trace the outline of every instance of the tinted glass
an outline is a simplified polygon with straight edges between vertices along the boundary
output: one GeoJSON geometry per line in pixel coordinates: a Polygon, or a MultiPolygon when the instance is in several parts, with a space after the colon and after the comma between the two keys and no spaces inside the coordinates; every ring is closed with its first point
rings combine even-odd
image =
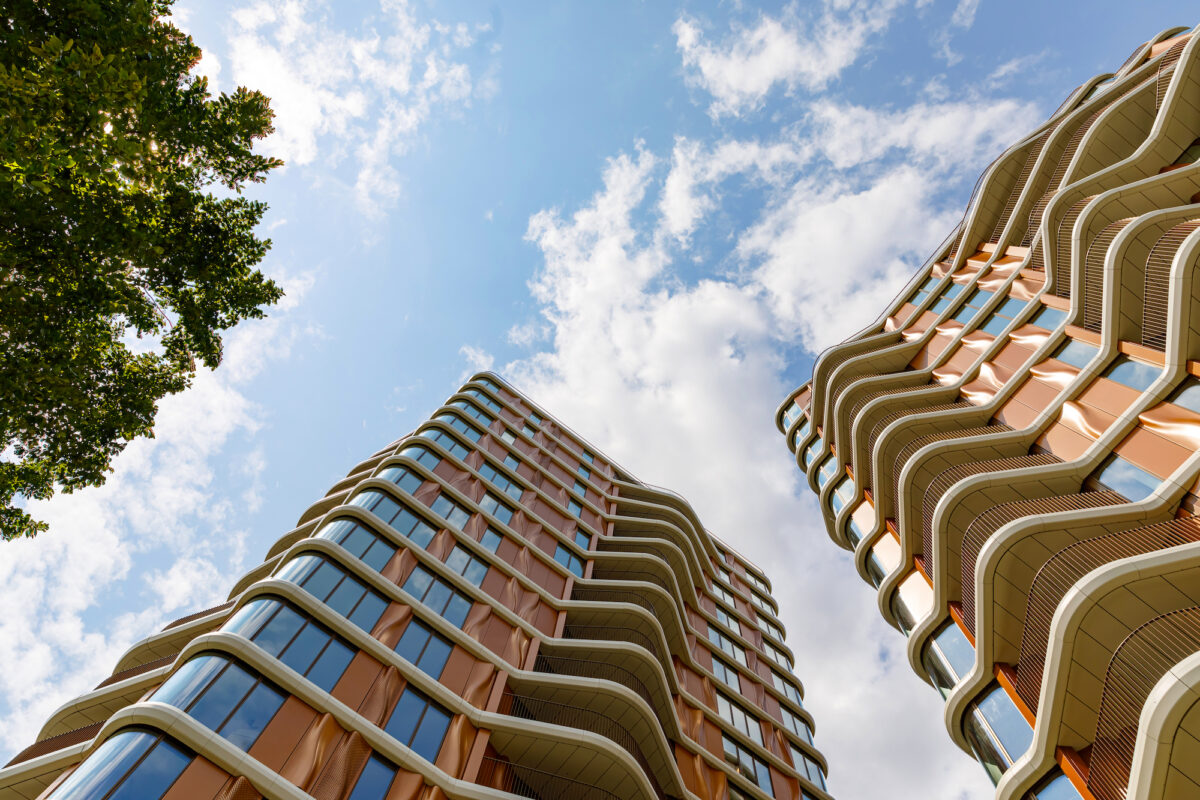
{"type": "Polygon", "coordinates": [[[368,761],[347,800],[383,800],[396,774],[396,768],[374,754],[368,761]]]}
{"type": "Polygon", "coordinates": [[[304,625],[305,621],[300,615],[287,606],[279,605],[277,612],[266,625],[253,639],[257,645],[273,656],[278,656],[304,625]]]}
{"type": "Polygon", "coordinates": [[[978,708],[1008,755],[1010,764],[1027,750],[1032,740],[1033,731],[1006,693],[1004,689],[997,685],[979,702],[978,708]]]}
{"type": "Polygon", "coordinates": [[[852,518],[847,527],[847,538],[853,547],[856,547],[862,537],[862,532],[857,523],[852,518]]]}
{"type": "Polygon", "coordinates": [[[87,800],[103,796],[129,770],[154,742],[157,737],[143,731],[121,731],[110,737],[95,750],[51,795],[52,800],[87,800]]]}
{"type": "Polygon", "coordinates": [[[286,651],[280,659],[286,665],[303,675],[308,671],[319,654],[331,638],[317,626],[310,624],[296,638],[288,647],[286,651]]]}
{"type": "Polygon", "coordinates": [[[1081,800],[1081,795],[1068,778],[1057,766],[1048,778],[1042,781],[1030,794],[1030,800],[1081,800]]]}
{"type": "Polygon", "coordinates": [[[1066,312],[1047,306],[1036,314],[1031,323],[1045,330],[1050,331],[1055,330],[1066,321],[1066,312]]]}
{"type": "Polygon", "coordinates": [[[160,687],[154,692],[153,699],[184,709],[198,696],[227,662],[222,658],[211,655],[202,655],[188,660],[160,687]]]}
{"type": "Polygon", "coordinates": [[[307,673],[306,677],[315,684],[327,692],[332,690],[345,671],[355,654],[353,650],[335,639],[331,639],[307,673]]]}
{"type": "Polygon", "coordinates": [[[446,712],[434,705],[430,705],[423,717],[411,744],[412,749],[430,762],[435,760],[443,740],[450,721],[450,715],[446,712]]]}
{"type": "Polygon", "coordinates": [[[280,604],[276,601],[265,598],[259,598],[251,601],[240,609],[228,620],[222,626],[222,630],[239,634],[247,638],[253,638],[255,632],[259,630],[266,618],[270,616],[280,604]]]}
{"type": "Polygon", "coordinates": [[[462,596],[456,593],[451,599],[442,615],[453,625],[460,627],[465,621],[471,607],[472,603],[462,596]]]}
{"type": "Polygon", "coordinates": [[[340,569],[321,559],[317,568],[302,584],[305,589],[319,599],[325,600],[342,579],[343,575],[340,569]]]}
{"type": "Polygon", "coordinates": [[[252,746],[284,701],[284,695],[264,683],[259,683],[219,731],[223,737],[239,748],[247,750],[252,746]]]}
{"type": "Polygon", "coordinates": [[[109,797],[108,800],[144,800],[161,797],[175,781],[192,760],[192,755],[164,740],[160,740],[157,744],[109,797]]]}
{"type": "Polygon", "coordinates": [[[994,336],[999,336],[1007,327],[1013,321],[1009,318],[994,313],[980,329],[994,336]]]}
{"type": "Polygon", "coordinates": [[[359,604],[349,616],[350,620],[365,631],[370,632],[378,621],[388,604],[386,600],[372,592],[367,592],[359,604]]]}
{"type": "Polygon", "coordinates": [[[216,678],[187,711],[189,715],[210,729],[218,731],[224,721],[252,688],[256,682],[256,678],[238,665],[229,663],[226,669],[216,678]]]}

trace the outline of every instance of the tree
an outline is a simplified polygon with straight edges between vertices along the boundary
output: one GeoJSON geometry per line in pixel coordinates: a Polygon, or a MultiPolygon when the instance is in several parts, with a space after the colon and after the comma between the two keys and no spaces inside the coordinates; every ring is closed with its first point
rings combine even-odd
{"type": "Polygon", "coordinates": [[[255,268],[271,244],[253,233],[266,207],[239,194],[247,182],[258,182],[282,162],[253,153],[253,141],[273,131],[268,98],[244,88],[214,97],[205,78],[190,74],[202,53],[169,19],[170,0],[8,0],[0,20],[0,539],[31,536],[47,527],[27,514],[23,501],[103,483],[115,456],[135,437],[152,436],[158,400],[188,387],[198,363],[215,368],[222,358],[221,332],[244,319],[263,317],[262,307],[280,299],[282,290],[255,268]]]}

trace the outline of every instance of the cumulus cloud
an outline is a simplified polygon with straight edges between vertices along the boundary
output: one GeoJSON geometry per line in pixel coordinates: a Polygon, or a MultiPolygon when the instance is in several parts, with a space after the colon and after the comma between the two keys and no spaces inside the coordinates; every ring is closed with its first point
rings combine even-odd
{"type": "Polygon", "coordinates": [[[955,222],[962,209],[947,197],[947,187],[965,187],[988,159],[1037,120],[1032,106],[1000,99],[921,102],[901,110],[864,108],[826,97],[769,140],[676,138],[670,154],[655,154],[640,143],[606,161],[598,191],[576,210],[545,209],[531,216],[525,236],[542,257],[530,287],[547,333],[542,350],[504,365],[501,373],[646,481],[680,490],[714,532],[770,571],[817,724],[817,742],[831,762],[831,791],[842,797],[872,797],[885,784],[894,798],[949,798],[987,795],[982,771],[945,738],[937,693],[921,690],[906,661],[903,638],[881,621],[869,586],[859,586],[849,557],[830,545],[811,498],[773,425],[773,411],[794,385],[785,374],[820,350],[869,322],[955,222]],[[695,278],[691,239],[721,221],[730,226],[712,234],[731,245],[695,278]],[[869,771],[848,769],[865,752],[875,753],[869,771]],[[727,189],[739,213],[724,216],[727,189]]]}
{"type": "Polygon", "coordinates": [[[228,40],[229,72],[235,82],[259,89],[272,99],[277,132],[263,143],[263,151],[295,165],[311,164],[319,157],[335,162],[352,157],[356,170],[354,193],[362,211],[376,213],[399,195],[402,181],[393,161],[406,152],[436,109],[451,113],[470,105],[473,87],[471,72],[462,55],[488,26],[420,21],[404,0],[382,0],[373,26],[356,31],[343,30],[334,20],[333,7],[318,0],[258,0],[234,12],[228,40]]]}
{"type": "Polygon", "coordinates": [[[870,39],[885,29],[903,0],[866,0],[854,3],[826,0],[818,8],[801,15],[798,5],[791,5],[777,17],[762,13],[752,25],[734,24],[728,34],[716,42],[709,42],[703,24],[693,16],[680,15],[673,27],[688,83],[713,96],[709,111],[713,117],[734,116],[759,108],[771,90],[780,84],[790,92],[798,89],[821,90],[861,56],[870,39]]]}
{"type": "MultiPolygon", "coordinates": [[[[231,454],[261,426],[265,412],[247,397],[245,385],[272,360],[286,359],[302,332],[283,309],[267,319],[245,322],[226,336],[225,364],[217,371],[201,370],[190,389],[161,401],[153,439],[136,439],[117,459],[105,485],[29,504],[31,512],[51,525],[40,537],[7,543],[0,563],[0,663],[21,667],[0,671],[0,711],[7,722],[0,731],[0,750],[11,753],[31,743],[51,710],[98,683],[132,643],[168,622],[171,616],[220,603],[231,576],[246,570],[245,532],[236,528],[237,515],[256,503],[251,496],[241,506],[218,490],[218,460],[231,454]],[[94,617],[102,604],[110,616],[99,629],[94,617]]],[[[300,302],[310,278],[282,279],[291,307],[300,302]]],[[[263,470],[262,455],[247,455],[248,472],[263,470]]]]}
{"type": "Polygon", "coordinates": [[[461,374],[459,380],[464,381],[471,373],[490,370],[494,363],[494,357],[481,348],[469,345],[465,345],[460,348],[460,353],[464,358],[469,368],[461,374]]]}

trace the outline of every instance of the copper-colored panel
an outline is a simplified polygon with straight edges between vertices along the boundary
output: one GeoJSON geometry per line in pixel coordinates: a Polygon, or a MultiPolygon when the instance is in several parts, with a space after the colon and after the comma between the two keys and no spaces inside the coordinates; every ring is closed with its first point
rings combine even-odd
{"type": "Polygon", "coordinates": [[[1115,448],[1115,452],[1135,465],[1160,478],[1164,479],[1168,477],[1191,456],[1192,451],[1182,445],[1164,438],[1145,428],[1137,427],[1115,448]]]}
{"type": "Polygon", "coordinates": [[[1021,403],[1036,409],[1043,410],[1050,406],[1058,398],[1062,391],[1061,387],[1035,379],[1025,381],[1017,391],[1012,394],[1007,403],[1021,403]]]}
{"type": "Polygon", "coordinates": [[[1030,375],[1038,381],[1061,390],[1070,385],[1080,372],[1078,368],[1052,358],[1048,358],[1030,368],[1030,375]]]}
{"type": "Polygon", "coordinates": [[[1097,378],[1079,395],[1078,401],[1082,403],[1104,411],[1113,416],[1118,416],[1122,415],[1137,402],[1142,392],[1106,378],[1097,378]]]}
{"type": "Polygon", "coordinates": [[[462,770],[465,765],[477,732],[476,728],[470,724],[469,720],[464,715],[456,715],[450,722],[440,750],[435,761],[435,765],[448,774],[457,778],[462,776],[462,770]]]}
{"type": "Polygon", "coordinates": [[[1162,403],[1138,416],[1141,425],[1159,435],[1194,451],[1200,449],[1200,416],[1194,412],[1169,403],[1162,403]]]}
{"type": "Polygon", "coordinates": [[[214,800],[228,781],[230,775],[202,756],[196,756],[160,800],[214,800]]]}
{"type": "Polygon", "coordinates": [[[387,607],[372,631],[372,636],[389,648],[393,648],[400,639],[412,616],[412,609],[409,605],[393,602],[387,607]]]}
{"type": "Polygon", "coordinates": [[[407,681],[395,666],[390,665],[376,676],[375,680],[368,685],[363,699],[357,708],[359,714],[377,725],[382,725],[397,701],[407,681]]]}
{"type": "Polygon", "coordinates": [[[1055,425],[1064,425],[1092,440],[1096,440],[1103,434],[1116,418],[1111,414],[1101,411],[1091,406],[1067,400],[1063,405],[1055,425]]]}
{"type": "Polygon", "coordinates": [[[289,696],[269,723],[248,753],[271,769],[278,771],[285,763],[308,728],[317,717],[317,713],[304,702],[293,696],[289,696]]]}
{"type": "Polygon", "coordinates": [[[1056,423],[1038,440],[1038,444],[1045,447],[1061,459],[1065,461],[1073,460],[1083,454],[1092,443],[1091,439],[1061,424],[1056,423]]]}
{"type": "Polygon", "coordinates": [[[306,730],[282,769],[278,770],[281,777],[303,789],[313,781],[345,733],[331,715],[327,713],[317,718],[306,730]]]}
{"type": "Polygon", "coordinates": [[[1032,424],[1044,409],[1032,407],[1023,403],[1010,400],[996,413],[995,418],[1016,430],[1021,430],[1032,424]]]}
{"type": "Polygon", "coordinates": [[[369,688],[384,670],[384,665],[365,652],[359,651],[354,657],[339,680],[330,693],[334,697],[352,708],[357,707],[365,697],[369,688]]]}

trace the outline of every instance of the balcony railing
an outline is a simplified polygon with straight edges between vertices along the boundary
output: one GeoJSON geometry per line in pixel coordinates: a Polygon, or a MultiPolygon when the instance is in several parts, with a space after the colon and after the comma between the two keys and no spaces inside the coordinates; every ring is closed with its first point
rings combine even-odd
{"type": "Polygon", "coordinates": [[[564,638],[582,640],[593,640],[623,642],[638,645],[649,651],[656,658],[661,662],[667,663],[657,641],[640,630],[623,626],[605,625],[567,624],[564,629],[564,638]]]}
{"type": "Polygon", "coordinates": [[[659,785],[654,772],[633,735],[622,723],[604,713],[589,708],[546,700],[505,690],[501,709],[507,709],[507,714],[515,718],[532,720],[591,732],[613,741],[632,756],[650,781],[659,800],[668,800],[659,785]]]}
{"type": "Polygon", "coordinates": [[[533,800],[624,800],[611,793],[589,784],[503,760],[485,757],[481,767],[478,784],[533,800]]]}
{"type": "Polygon", "coordinates": [[[622,667],[602,661],[570,658],[539,653],[536,659],[534,671],[546,674],[558,674],[612,681],[629,689],[642,698],[652,709],[656,706],[650,689],[635,673],[622,667]]]}

